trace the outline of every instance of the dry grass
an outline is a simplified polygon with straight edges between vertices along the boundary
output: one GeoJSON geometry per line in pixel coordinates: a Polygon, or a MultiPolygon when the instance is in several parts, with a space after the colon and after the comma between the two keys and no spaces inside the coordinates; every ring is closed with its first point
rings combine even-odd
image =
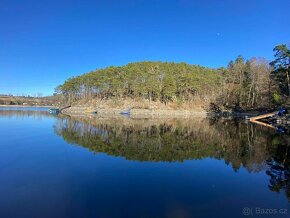
{"type": "Polygon", "coordinates": [[[79,101],[74,104],[76,106],[84,106],[96,108],[101,109],[112,109],[110,108],[126,110],[130,108],[133,109],[139,109],[162,110],[187,110],[202,111],[206,110],[209,104],[209,101],[202,99],[197,98],[193,101],[189,101],[184,103],[176,102],[178,101],[170,102],[166,104],[159,101],[153,101],[149,102],[148,100],[142,99],[134,99],[134,100],[129,98],[125,99],[113,99],[103,100],[96,98],[93,99],[87,100],[83,99],[79,101]]]}

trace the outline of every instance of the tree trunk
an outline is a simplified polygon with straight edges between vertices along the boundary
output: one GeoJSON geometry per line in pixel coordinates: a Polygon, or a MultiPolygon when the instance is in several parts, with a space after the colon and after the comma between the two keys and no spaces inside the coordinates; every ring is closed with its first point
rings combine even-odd
{"type": "Polygon", "coordinates": [[[288,69],[286,71],[287,80],[288,90],[288,96],[290,96],[290,84],[289,71],[289,66],[288,69]]]}
{"type": "Polygon", "coordinates": [[[250,100],[251,96],[250,98],[251,94],[251,87],[248,94],[248,99],[247,104],[249,104],[250,100]]]}
{"type": "Polygon", "coordinates": [[[149,105],[151,105],[151,92],[148,93],[149,97],[149,105]]]}
{"type": "Polygon", "coordinates": [[[253,92],[252,100],[251,107],[253,108],[255,101],[255,92],[253,92]]]}
{"type": "Polygon", "coordinates": [[[268,84],[268,106],[270,109],[271,105],[271,79],[269,79],[268,84]]]}

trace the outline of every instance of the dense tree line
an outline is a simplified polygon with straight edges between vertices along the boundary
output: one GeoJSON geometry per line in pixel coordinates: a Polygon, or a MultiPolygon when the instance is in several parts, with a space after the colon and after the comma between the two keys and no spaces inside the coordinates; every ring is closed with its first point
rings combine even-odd
{"type": "Polygon", "coordinates": [[[286,45],[278,45],[274,49],[276,59],[270,63],[262,58],[253,58],[249,60],[245,60],[242,56],[238,56],[236,60],[230,62],[226,68],[220,68],[216,69],[183,63],[153,62],[143,62],[131,63],[125,66],[100,69],[75,77],[70,78],[61,85],[56,88],[56,93],[64,96],[67,102],[70,103],[83,99],[99,98],[100,99],[147,99],[149,102],[154,101],[159,101],[165,104],[174,101],[181,103],[191,102],[198,98],[203,100],[210,98],[211,103],[219,107],[237,109],[269,108],[282,103],[290,93],[289,67],[290,63],[290,52],[286,45]]]}
{"type": "Polygon", "coordinates": [[[57,92],[59,92],[66,96],[69,101],[71,101],[83,98],[90,98],[94,96],[102,99],[115,98],[137,98],[139,97],[154,101],[158,100],[165,103],[169,101],[173,101],[178,98],[185,101],[193,100],[195,95],[200,94],[206,94],[205,90],[212,90],[221,83],[221,76],[214,70],[209,68],[181,63],[143,62],[139,62],[137,63],[131,63],[125,66],[119,67],[111,67],[90,72],[81,76],[70,78],[62,85],[57,88],[57,92]]]}
{"type": "Polygon", "coordinates": [[[226,70],[227,75],[225,77],[225,81],[223,86],[221,87],[222,89],[221,95],[217,97],[216,103],[223,106],[227,108],[236,108],[234,109],[244,108],[248,109],[250,108],[267,107],[271,107],[273,100],[273,94],[277,94],[279,93],[274,84],[272,77],[272,69],[265,59],[257,58],[253,58],[249,60],[244,60],[243,56],[239,56],[235,61],[230,61],[226,70]]]}

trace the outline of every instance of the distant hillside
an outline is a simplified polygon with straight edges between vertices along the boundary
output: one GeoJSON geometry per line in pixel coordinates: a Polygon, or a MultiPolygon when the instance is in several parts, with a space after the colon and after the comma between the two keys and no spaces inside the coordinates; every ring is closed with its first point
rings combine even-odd
{"type": "Polygon", "coordinates": [[[0,93],[0,105],[14,105],[33,106],[51,106],[60,104],[60,102],[58,96],[37,97],[18,96],[8,95],[1,95],[0,93]]]}

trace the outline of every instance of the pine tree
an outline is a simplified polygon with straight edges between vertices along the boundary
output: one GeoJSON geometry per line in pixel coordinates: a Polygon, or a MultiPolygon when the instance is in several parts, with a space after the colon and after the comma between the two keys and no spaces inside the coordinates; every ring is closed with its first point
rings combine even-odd
{"type": "Polygon", "coordinates": [[[176,84],[176,82],[172,74],[173,73],[168,73],[164,78],[163,82],[162,95],[163,100],[165,103],[169,101],[169,100],[173,100],[174,96],[175,97],[177,89],[176,84]]]}

